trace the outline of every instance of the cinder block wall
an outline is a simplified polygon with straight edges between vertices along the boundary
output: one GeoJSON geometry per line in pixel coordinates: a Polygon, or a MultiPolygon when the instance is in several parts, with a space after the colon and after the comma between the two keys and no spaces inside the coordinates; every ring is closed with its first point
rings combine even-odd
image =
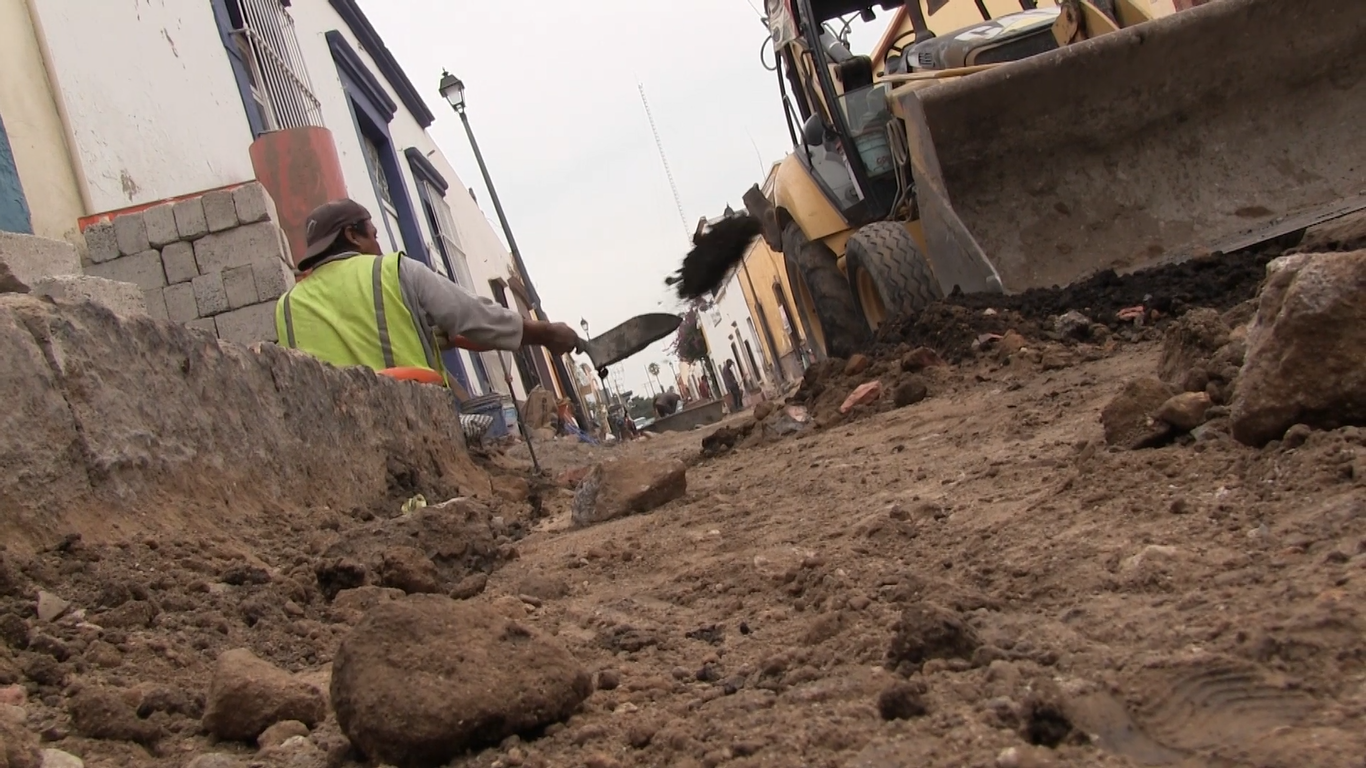
{"type": "Polygon", "coordinates": [[[84,233],[87,246],[85,274],[138,285],[143,291],[150,316],[211,333],[221,339],[244,344],[263,341],[277,342],[274,318],[275,300],[295,284],[288,242],[280,228],[274,203],[260,182],[253,182],[233,188],[214,191],[114,217],[88,226],[84,233]]]}

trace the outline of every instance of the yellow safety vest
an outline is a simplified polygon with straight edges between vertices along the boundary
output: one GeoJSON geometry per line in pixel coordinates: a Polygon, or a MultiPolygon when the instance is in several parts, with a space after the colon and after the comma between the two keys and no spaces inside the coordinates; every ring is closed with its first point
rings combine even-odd
{"type": "Polygon", "coordinates": [[[399,266],[403,253],[382,256],[358,255],[322,264],[277,300],[276,315],[277,334],[281,345],[302,351],[338,367],[362,365],[378,371],[392,368],[417,367],[438,371],[445,381],[444,367],[435,340],[424,336],[414,311],[404,301],[399,278],[399,266]]]}

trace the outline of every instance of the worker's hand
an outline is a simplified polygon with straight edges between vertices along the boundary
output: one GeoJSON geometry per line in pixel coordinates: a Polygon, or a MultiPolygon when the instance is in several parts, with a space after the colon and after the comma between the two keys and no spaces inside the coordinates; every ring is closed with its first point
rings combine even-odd
{"type": "Polygon", "coordinates": [[[576,350],[580,345],[579,335],[565,323],[555,323],[550,325],[550,337],[544,344],[553,354],[560,355],[567,354],[576,350]]]}
{"type": "Polygon", "coordinates": [[[548,323],[540,321],[524,320],[523,341],[527,344],[536,344],[546,347],[552,354],[561,355],[574,351],[580,344],[580,340],[576,332],[564,323],[548,323]]]}

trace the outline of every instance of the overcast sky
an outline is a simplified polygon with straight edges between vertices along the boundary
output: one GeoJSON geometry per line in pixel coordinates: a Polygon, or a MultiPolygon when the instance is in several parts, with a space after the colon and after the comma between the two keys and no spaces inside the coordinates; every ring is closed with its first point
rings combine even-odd
{"type": "MultiPolygon", "coordinates": [[[[495,230],[499,224],[459,121],[436,91],[443,67],[465,81],[469,117],[527,265],[549,316],[577,327],[586,318],[595,335],[641,312],[683,310],[663,282],[690,248],[688,236],[700,217],[719,215],[727,205],[743,208],[742,194],[791,149],[774,74],[762,66],[759,53],[767,33],[756,11],[760,0],[691,0],[685,3],[632,0],[493,2],[466,0],[361,0],[361,5],[438,118],[430,130],[467,187],[473,187],[495,230]],[[673,198],[637,85],[644,87],[678,192],[686,227],[673,198]]],[[[658,361],[668,377],[663,342],[624,363],[621,376],[626,387],[647,395],[645,365],[658,361]]],[[[855,40],[876,38],[868,29],[855,40]]]]}

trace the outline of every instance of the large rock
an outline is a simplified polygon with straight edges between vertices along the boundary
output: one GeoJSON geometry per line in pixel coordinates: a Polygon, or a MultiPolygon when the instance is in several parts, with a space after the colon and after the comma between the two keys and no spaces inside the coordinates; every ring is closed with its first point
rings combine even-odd
{"type": "Polygon", "coordinates": [[[24,234],[0,231],[0,262],[4,263],[15,278],[29,286],[44,277],[81,274],[82,270],[79,257],[75,247],[71,243],[24,234]]]}
{"type": "Polygon", "coordinates": [[[386,549],[382,555],[381,582],[384,587],[397,589],[409,594],[424,593],[434,593],[440,591],[440,578],[435,564],[422,551],[413,547],[403,546],[386,549]]]}
{"type": "Polygon", "coordinates": [[[497,743],[511,735],[531,732],[568,717],[591,692],[591,675],[561,647],[484,603],[456,601],[435,595],[418,595],[374,608],[342,643],[334,660],[331,697],[339,725],[350,740],[370,758],[408,768],[440,766],[470,748],[497,743]]]}
{"type": "Polygon", "coordinates": [[[190,528],[206,536],[229,512],[224,499],[232,498],[231,518],[240,519],[261,513],[278,517],[297,507],[390,510],[418,492],[430,498],[491,495],[488,477],[468,456],[450,393],[438,388],[395,381],[358,368],[341,370],[271,344],[250,348],[218,341],[176,325],[140,318],[122,318],[89,303],[59,306],[33,296],[0,293],[0,386],[8,406],[0,412],[0,492],[9,513],[0,517],[0,537],[11,550],[24,551],[55,544],[61,536],[79,527],[88,542],[97,543],[190,528]],[[319,451],[326,446],[346,446],[327,455],[326,472],[319,467],[319,451]],[[162,514],[146,515],[146,503],[155,497],[162,514]]]}
{"type": "Polygon", "coordinates": [[[1268,267],[1271,274],[1261,294],[1257,316],[1248,332],[1246,359],[1232,404],[1232,433],[1238,441],[1258,447],[1281,437],[1288,428],[1300,422],[1317,429],[1366,424],[1366,250],[1347,253],[1299,255],[1268,267]]]}
{"type": "Polygon", "coordinates": [[[1155,445],[1167,437],[1172,429],[1170,425],[1155,418],[1161,408],[1175,393],[1171,387],[1155,377],[1142,377],[1128,382],[1122,391],[1103,408],[1101,418],[1107,444],[1133,450],[1155,445]]]}
{"type": "Polygon", "coordinates": [[[1171,398],[1158,409],[1155,418],[1166,423],[1179,430],[1187,432],[1195,429],[1205,422],[1206,415],[1213,404],[1209,395],[1205,392],[1186,392],[1171,398]]]}
{"type": "Polygon", "coordinates": [[[659,461],[633,457],[628,457],[599,464],[591,470],[576,492],[572,506],[572,518],[575,525],[584,526],[634,514],[646,513],[685,495],[687,487],[686,478],[686,466],[679,460],[659,461]]]}
{"type": "Polygon", "coordinates": [[[270,726],[283,721],[298,721],[311,728],[326,717],[325,695],[313,685],[258,658],[245,649],[233,649],[219,656],[208,694],[203,721],[205,729],[220,739],[242,741],[253,741],[270,726]]]}
{"type": "Polygon", "coordinates": [[[135,284],[86,275],[63,275],[41,278],[30,285],[32,295],[45,296],[66,304],[87,302],[96,304],[124,317],[144,316],[148,314],[147,302],[142,289],[135,284]]]}

